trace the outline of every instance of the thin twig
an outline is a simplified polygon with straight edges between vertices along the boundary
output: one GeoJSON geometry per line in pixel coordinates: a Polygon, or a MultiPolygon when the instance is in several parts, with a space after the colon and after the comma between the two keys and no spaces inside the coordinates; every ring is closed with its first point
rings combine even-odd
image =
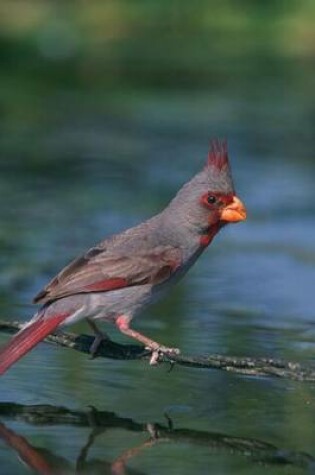
{"type": "MultiPolygon", "coordinates": [[[[263,358],[241,357],[220,355],[216,354],[210,355],[186,356],[182,354],[170,356],[164,355],[159,359],[159,363],[175,363],[181,366],[197,368],[219,369],[240,374],[252,376],[270,376],[308,382],[315,382],[315,368],[304,366],[297,362],[286,361],[267,357],[263,358]]],[[[150,359],[150,352],[141,346],[129,344],[125,345],[119,344],[112,341],[103,341],[99,347],[97,356],[111,359],[124,360],[146,360],[150,359]]],[[[90,347],[94,340],[94,336],[82,334],[81,335],[61,331],[48,337],[43,341],[67,348],[70,348],[83,353],[89,354],[90,347]]],[[[24,325],[20,322],[0,321],[0,332],[14,334],[24,325]]]]}

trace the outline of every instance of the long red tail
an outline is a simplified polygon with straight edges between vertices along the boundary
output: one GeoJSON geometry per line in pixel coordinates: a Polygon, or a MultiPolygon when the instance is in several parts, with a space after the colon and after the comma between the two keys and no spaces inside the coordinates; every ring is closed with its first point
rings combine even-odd
{"type": "Polygon", "coordinates": [[[59,324],[69,316],[69,313],[63,313],[46,319],[42,317],[30,324],[24,329],[23,329],[8,342],[4,347],[0,349],[0,375],[4,374],[8,368],[21,358],[37,344],[53,331],[59,324]]]}

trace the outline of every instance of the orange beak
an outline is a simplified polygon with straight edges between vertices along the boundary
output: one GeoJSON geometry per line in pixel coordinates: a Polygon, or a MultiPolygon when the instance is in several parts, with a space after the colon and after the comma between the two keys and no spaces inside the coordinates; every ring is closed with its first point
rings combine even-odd
{"type": "Polygon", "coordinates": [[[232,203],[229,204],[222,210],[221,215],[221,221],[230,222],[234,222],[234,223],[245,220],[247,215],[245,206],[244,205],[238,197],[234,196],[233,199],[232,203]]]}

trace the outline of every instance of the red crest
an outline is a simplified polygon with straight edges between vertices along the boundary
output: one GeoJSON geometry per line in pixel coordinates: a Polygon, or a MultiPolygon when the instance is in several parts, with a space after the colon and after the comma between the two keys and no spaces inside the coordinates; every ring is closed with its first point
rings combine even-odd
{"type": "Polygon", "coordinates": [[[228,165],[228,152],[227,141],[225,140],[213,139],[210,144],[210,149],[208,153],[207,165],[213,167],[219,171],[225,166],[228,165]]]}

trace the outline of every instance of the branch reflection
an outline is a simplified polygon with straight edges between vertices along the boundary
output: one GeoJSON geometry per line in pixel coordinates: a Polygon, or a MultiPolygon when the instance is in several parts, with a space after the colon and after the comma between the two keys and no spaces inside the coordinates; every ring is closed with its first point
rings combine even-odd
{"type": "Polygon", "coordinates": [[[47,426],[47,432],[51,425],[87,427],[91,430],[86,442],[81,449],[74,465],[67,460],[52,452],[44,447],[35,447],[23,436],[15,432],[2,422],[0,426],[0,437],[30,469],[36,473],[45,475],[66,473],[83,474],[91,473],[95,474],[108,473],[114,475],[133,475],[143,473],[129,468],[128,463],[147,450],[158,444],[188,444],[192,446],[202,446],[209,448],[209,454],[224,451],[231,455],[240,455],[247,458],[252,462],[267,465],[289,465],[310,470],[315,467],[315,458],[306,453],[284,450],[266,442],[256,439],[230,436],[225,434],[194,430],[186,428],[178,429],[173,427],[173,423],[167,415],[165,424],[141,423],[129,418],[121,417],[112,412],[100,411],[92,407],[85,411],[75,411],[62,407],[46,405],[35,405],[31,406],[7,403],[0,403],[0,418],[8,423],[18,420],[36,426],[47,426]],[[93,459],[89,457],[89,453],[99,435],[104,433],[111,429],[120,429],[129,433],[143,434],[144,440],[133,447],[128,447],[110,461],[93,459]]]}

